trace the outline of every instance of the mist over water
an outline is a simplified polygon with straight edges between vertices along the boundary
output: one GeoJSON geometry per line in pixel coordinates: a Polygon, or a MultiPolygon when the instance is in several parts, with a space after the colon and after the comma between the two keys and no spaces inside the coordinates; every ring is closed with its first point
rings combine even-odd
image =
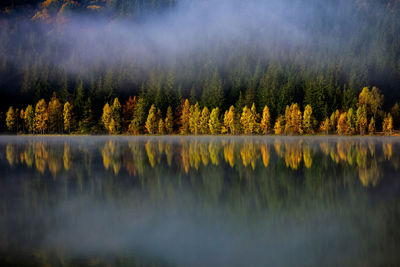
{"type": "Polygon", "coordinates": [[[305,266],[336,265],[360,266],[385,265],[398,262],[398,209],[400,142],[399,138],[365,138],[235,137],[0,137],[0,196],[2,203],[0,222],[0,263],[68,264],[93,262],[130,265],[134,263],[163,265],[276,266],[299,265],[305,266]]]}

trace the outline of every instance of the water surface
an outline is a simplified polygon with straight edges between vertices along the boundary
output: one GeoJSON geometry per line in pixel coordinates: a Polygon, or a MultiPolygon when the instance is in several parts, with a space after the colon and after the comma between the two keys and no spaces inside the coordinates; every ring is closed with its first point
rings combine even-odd
{"type": "Polygon", "coordinates": [[[4,137],[0,138],[0,264],[29,265],[147,265],[278,266],[375,266],[400,265],[400,138],[388,137],[352,137],[90,137],[4,137]]]}

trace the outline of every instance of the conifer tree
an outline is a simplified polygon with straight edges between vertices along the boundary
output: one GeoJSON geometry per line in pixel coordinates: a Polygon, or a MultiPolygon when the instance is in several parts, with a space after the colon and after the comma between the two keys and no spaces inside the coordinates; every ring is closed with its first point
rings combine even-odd
{"type": "Polygon", "coordinates": [[[165,130],[167,134],[172,134],[173,132],[173,114],[171,106],[168,106],[167,110],[167,114],[165,120],[165,130]]]}
{"type": "Polygon", "coordinates": [[[158,122],[156,111],[156,107],[153,105],[152,105],[149,111],[149,112],[145,125],[146,129],[149,134],[156,134],[158,129],[159,124],[158,126],[159,120],[158,122]]]}
{"type": "Polygon", "coordinates": [[[327,118],[322,122],[321,123],[320,128],[320,132],[325,133],[323,134],[328,134],[330,127],[330,120],[331,119],[327,118]]]}
{"type": "Polygon", "coordinates": [[[64,104],[63,113],[64,131],[70,133],[71,129],[71,121],[72,115],[71,113],[72,109],[71,105],[68,101],[64,104]]]}
{"type": "Polygon", "coordinates": [[[136,104],[136,96],[133,97],[131,96],[130,95],[128,99],[123,106],[122,113],[124,127],[128,127],[130,123],[132,120],[133,115],[136,104]]]}
{"type": "Polygon", "coordinates": [[[190,110],[190,106],[189,101],[190,100],[186,99],[183,105],[180,120],[180,134],[184,135],[189,134],[189,128],[190,110]]]}
{"type": "Polygon", "coordinates": [[[250,128],[251,114],[251,110],[246,106],[244,106],[241,117],[240,119],[242,132],[245,134],[251,134],[250,128]]]}
{"type": "Polygon", "coordinates": [[[220,133],[221,127],[221,123],[219,119],[219,112],[220,112],[218,107],[212,109],[210,116],[209,123],[209,129],[211,134],[215,135],[220,133]]]}
{"type": "Polygon", "coordinates": [[[224,114],[223,121],[223,123],[221,127],[221,134],[227,134],[228,132],[228,112],[230,111],[226,110],[224,114]]]}
{"type": "Polygon", "coordinates": [[[305,108],[303,116],[303,128],[304,132],[308,134],[312,134],[313,132],[313,128],[312,113],[312,109],[311,105],[307,105],[305,108]]]}
{"type": "Polygon", "coordinates": [[[209,134],[209,127],[208,123],[210,119],[210,113],[208,108],[206,107],[204,107],[201,114],[200,125],[200,132],[203,134],[209,134]]]}
{"type": "Polygon", "coordinates": [[[16,124],[16,115],[13,107],[11,106],[8,110],[6,114],[6,124],[7,128],[10,132],[14,132],[16,124]]]}
{"type": "Polygon", "coordinates": [[[35,132],[38,133],[44,134],[46,131],[47,130],[48,116],[47,104],[45,100],[43,99],[41,99],[37,104],[35,108],[35,115],[34,120],[35,128],[35,132]]]}
{"type": "Polygon", "coordinates": [[[262,117],[260,125],[261,131],[262,134],[266,134],[270,132],[271,125],[270,120],[270,114],[268,106],[265,106],[263,110],[262,117]]]}
{"type": "Polygon", "coordinates": [[[250,112],[251,110],[251,118],[249,122],[250,130],[251,133],[254,134],[258,133],[259,131],[259,122],[258,124],[259,119],[259,115],[256,110],[255,104],[253,103],[250,112]]]}
{"type": "Polygon", "coordinates": [[[145,123],[146,115],[146,105],[147,107],[146,101],[143,97],[139,97],[135,106],[132,119],[130,125],[129,123],[128,131],[130,134],[134,134],[136,135],[142,133],[143,125],[145,123]]]}
{"type": "Polygon", "coordinates": [[[228,132],[232,134],[236,134],[237,132],[236,117],[235,111],[235,107],[232,105],[229,109],[226,120],[226,125],[228,132]]]}

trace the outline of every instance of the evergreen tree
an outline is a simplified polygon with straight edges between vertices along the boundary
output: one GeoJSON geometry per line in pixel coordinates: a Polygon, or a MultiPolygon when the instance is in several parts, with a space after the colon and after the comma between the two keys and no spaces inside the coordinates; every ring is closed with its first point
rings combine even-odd
{"type": "Polygon", "coordinates": [[[347,112],[347,121],[346,119],[347,130],[346,134],[351,135],[355,134],[356,126],[356,119],[352,108],[350,108],[347,112]]]}
{"type": "Polygon", "coordinates": [[[347,121],[347,113],[345,112],[340,114],[337,124],[337,133],[340,135],[344,135],[348,132],[347,121]]]}
{"type": "Polygon", "coordinates": [[[143,132],[143,128],[144,122],[146,118],[146,108],[147,106],[146,101],[143,97],[139,97],[134,109],[133,116],[131,123],[129,124],[128,131],[131,134],[136,134],[134,135],[140,134],[143,132]]]}
{"type": "Polygon", "coordinates": [[[61,132],[63,128],[63,109],[62,105],[58,99],[55,92],[54,92],[48,106],[49,127],[50,132],[53,133],[61,132]]]}
{"type": "Polygon", "coordinates": [[[206,79],[201,98],[201,101],[203,106],[207,106],[211,108],[219,107],[223,107],[222,106],[224,98],[222,80],[216,70],[211,78],[206,79]]]}
{"type": "Polygon", "coordinates": [[[114,121],[114,130],[113,132],[117,134],[118,133],[120,133],[121,129],[122,120],[121,117],[122,108],[118,98],[114,98],[114,99],[112,107],[112,118],[114,121]]]}
{"type": "Polygon", "coordinates": [[[28,105],[26,109],[25,108],[24,116],[25,126],[27,130],[29,133],[33,133],[34,131],[34,111],[32,105],[28,105]]]}
{"type": "Polygon", "coordinates": [[[356,121],[357,131],[362,135],[364,135],[366,132],[368,124],[366,106],[364,105],[360,105],[362,106],[359,106],[356,112],[356,121]]]}

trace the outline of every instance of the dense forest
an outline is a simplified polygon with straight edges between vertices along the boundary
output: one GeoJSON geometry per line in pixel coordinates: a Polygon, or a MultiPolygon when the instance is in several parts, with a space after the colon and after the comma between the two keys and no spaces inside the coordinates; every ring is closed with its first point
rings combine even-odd
{"type": "Polygon", "coordinates": [[[0,37],[0,78],[1,106],[0,115],[2,131],[33,133],[117,133],[142,134],[146,133],[215,134],[219,133],[246,134],[265,133],[290,134],[315,133],[364,134],[383,130],[388,133],[399,127],[400,71],[400,2],[395,0],[343,0],[227,1],[123,0],[91,1],[49,0],[44,1],[10,0],[1,2],[0,37]]]}

